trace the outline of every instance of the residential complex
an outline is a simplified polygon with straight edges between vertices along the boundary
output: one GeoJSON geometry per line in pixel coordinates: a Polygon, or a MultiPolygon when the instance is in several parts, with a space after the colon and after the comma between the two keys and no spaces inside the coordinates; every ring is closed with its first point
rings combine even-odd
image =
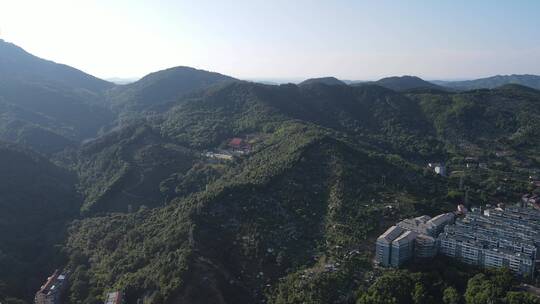
{"type": "Polygon", "coordinates": [[[523,276],[533,276],[537,259],[537,249],[540,245],[540,211],[532,208],[514,207],[503,208],[496,208],[484,210],[475,209],[471,212],[457,212],[460,216],[454,222],[454,213],[446,213],[432,218],[425,216],[404,220],[391,227],[377,239],[376,250],[376,260],[381,266],[399,267],[405,262],[413,258],[428,258],[439,254],[458,259],[465,263],[487,268],[493,268],[506,267],[523,276]]]}
{"type": "Polygon", "coordinates": [[[454,220],[454,213],[446,213],[432,218],[424,215],[419,217],[403,220],[390,228],[377,239],[376,248],[376,258],[379,264],[385,266],[398,267],[415,256],[420,257],[433,257],[437,251],[436,241],[435,237],[443,228],[448,223],[454,220]]]}
{"type": "Polygon", "coordinates": [[[530,208],[510,207],[503,210],[502,208],[490,209],[484,211],[476,210],[457,220],[454,225],[448,225],[438,237],[439,249],[440,254],[459,259],[468,264],[491,268],[506,267],[523,276],[534,276],[537,249],[540,244],[540,211],[530,208]]]}

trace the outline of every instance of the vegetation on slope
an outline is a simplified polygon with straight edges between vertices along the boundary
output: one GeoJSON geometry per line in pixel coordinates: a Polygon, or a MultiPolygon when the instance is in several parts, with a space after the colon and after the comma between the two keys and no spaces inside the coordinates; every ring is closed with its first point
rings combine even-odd
{"type": "Polygon", "coordinates": [[[75,177],[54,165],[42,157],[23,148],[14,146],[10,144],[0,143],[0,232],[0,285],[5,285],[5,297],[11,296],[29,300],[34,290],[41,282],[54,268],[59,266],[61,257],[58,247],[64,242],[66,224],[78,214],[79,202],[75,189],[75,177]]]}
{"type": "Polygon", "coordinates": [[[157,130],[145,124],[128,126],[83,146],[81,150],[76,154],[77,164],[73,167],[78,173],[80,181],[79,187],[84,194],[85,202],[82,208],[83,212],[97,213],[114,211],[119,212],[127,212],[137,209],[142,206],[153,207],[164,204],[165,195],[160,188],[160,183],[174,174],[185,174],[193,167],[200,157],[196,152],[176,144],[161,136],[157,130]]]}
{"type": "MultiPolygon", "coordinates": [[[[445,194],[444,186],[422,175],[422,171],[413,174],[391,159],[357,150],[332,137],[328,131],[293,122],[285,123],[272,134],[251,157],[242,161],[214,182],[210,183],[204,192],[174,202],[171,206],[150,212],[144,211],[125,217],[108,217],[80,222],[73,228],[68,247],[73,257],[92,262],[80,270],[82,278],[88,278],[82,285],[87,286],[84,295],[99,298],[106,288],[121,287],[129,291],[132,299],[146,296],[153,301],[186,301],[192,303],[223,303],[260,301],[265,298],[264,289],[267,284],[274,284],[283,275],[309,267],[315,267],[324,260],[342,259],[342,254],[351,250],[372,251],[367,242],[369,233],[381,228],[378,221],[366,222],[365,215],[372,215],[374,219],[385,214],[386,207],[382,201],[391,200],[397,209],[414,214],[416,208],[424,208],[430,204],[414,203],[426,199],[425,187],[433,190],[432,195],[445,194]],[[166,256],[180,263],[175,281],[160,279],[154,276],[169,276],[170,265],[161,264],[166,256]],[[126,238],[130,229],[152,229],[144,232],[145,238],[126,238]],[[148,251],[151,244],[162,244],[156,253],[148,251]],[[384,173],[389,175],[385,185],[381,185],[381,177],[384,173]],[[96,277],[106,269],[113,269],[104,277],[96,277]],[[124,271],[120,265],[131,265],[124,271]],[[127,224],[136,219],[136,224],[127,224]],[[131,248],[146,248],[140,251],[131,248]],[[145,279],[149,275],[154,279],[145,279]]],[[[450,206],[436,205],[422,212],[433,212],[450,206]]]]}
{"type": "Polygon", "coordinates": [[[110,125],[115,117],[106,104],[103,93],[114,85],[72,68],[36,57],[16,46],[0,40],[0,114],[0,139],[27,145],[41,152],[49,153],[60,151],[74,142],[96,136],[101,129],[110,125]]]}
{"type": "Polygon", "coordinates": [[[207,89],[212,86],[235,81],[234,78],[217,73],[194,69],[187,67],[176,67],[152,73],[135,82],[126,85],[118,86],[109,91],[107,95],[112,106],[123,111],[140,111],[150,107],[169,102],[174,101],[183,95],[197,91],[207,89]]]}
{"type": "Polygon", "coordinates": [[[400,92],[413,90],[418,89],[431,89],[445,91],[447,90],[445,88],[424,80],[418,77],[414,76],[396,76],[392,77],[383,78],[372,83],[386,88],[396,91],[400,92]]]}

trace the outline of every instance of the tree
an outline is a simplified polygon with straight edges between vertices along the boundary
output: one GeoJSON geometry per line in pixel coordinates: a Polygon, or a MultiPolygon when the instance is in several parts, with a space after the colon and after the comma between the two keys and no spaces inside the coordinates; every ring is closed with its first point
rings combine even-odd
{"type": "Polygon", "coordinates": [[[414,289],[415,278],[405,271],[396,271],[394,272],[384,273],[361,297],[358,302],[360,304],[400,303],[412,303],[412,297],[414,289]]]}
{"type": "Polygon", "coordinates": [[[524,292],[508,292],[506,296],[506,303],[509,304],[539,304],[540,300],[534,296],[528,293],[524,292]]]}
{"type": "Polygon", "coordinates": [[[422,283],[417,282],[415,285],[412,295],[413,302],[416,304],[423,304],[427,302],[428,295],[422,283]]]}
{"type": "Polygon", "coordinates": [[[487,277],[483,274],[476,274],[473,278],[469,279],[466,290],[465,294],[466,304],[479,304],[494,303],[496,299],[494,295],[494,288],[492,284],[487,277]]]}
{"type": "Polygon", "coordinates": [[[460,295],[457,290],[453,287],[448,287],[444,290],[443,295],[443,302],[446,304],[459,304],[460,302],[460,295]]]}
{"type": "Polygon", "coordinates": [[[511,271],[507,268],[503,268],[495,271],[495,275],[493,275],[490,279],[493,285],[494,289],[493,291],[496,297],[501,298],[505,297],[506,293],[511,289],[514,282],[514,277],[511,271]]]}

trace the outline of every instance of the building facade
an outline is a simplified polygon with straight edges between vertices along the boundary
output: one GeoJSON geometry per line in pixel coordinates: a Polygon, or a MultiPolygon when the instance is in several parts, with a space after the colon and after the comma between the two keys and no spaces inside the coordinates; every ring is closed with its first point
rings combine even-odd
{"type": "Polygon", "coordinates": [[[500,208],[490,209],[483,211],[477,210],[470,212],[463,218],[457,220],[455,224],[446,226],[443,233],[438,236],[439,252],[443,255],[458,259],[465,263],[486,268],[498,268],[505,267],[522,276],[530,276],[534,274],[537,257],[537,249],[540,244],[540,212],[529,208],[511,207],[504,209],[500,208]]]}
{"type": "Polygon", "coordinates": [[[522,276],[533,276],[536,269],[537,257],[537,249],[540,245],[540,210],[532,208],[516,207],[505,208],[500,207],[484,210],[474,209],[470,212],[457,212],[462,216],[454,221],[455,213],[445,213],[432,218],[428,216],[422,216],[403,220],[390,228],[378,238],[376,248],[376,258],[379,265],[387,267],[399,267],[409,260],[415,258],[430,258],[439,254],[457,259],[468,264],[486,268],[500,268],[505,267],[522,276]]]}
{"type": "Polygon", "coordinates": [[[437,252],[437,241],[435,237],[447,224],[453,221],[454,217],[454,213],[445,213],[432,218],[426,215],[414,218],[405,219],[390,228],[377,239],[376,246],[376,260],[379,265],[386,267],[399,267],[409,260],[416,258],[429,258],[435,256],[437,252]]]}
{"type": "Polygon", "coordinates": [[[380,236],[378,238],[376,242],[376,257],[377,263],[382,266],[387,267],[391,266],[391,258],[392,242],[403,233],[403,229],[397,226],[393,226],[388,229],[380,236]]]}

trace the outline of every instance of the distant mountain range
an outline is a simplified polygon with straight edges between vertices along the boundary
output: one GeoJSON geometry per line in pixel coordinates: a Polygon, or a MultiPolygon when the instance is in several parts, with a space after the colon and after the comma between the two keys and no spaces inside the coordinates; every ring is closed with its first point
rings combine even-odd
{"type": "Polygon", "coordinates": [[[540,76],[534,75],[498,75],[496,76],[472,80],[460,81],[431,81],[438,85],[447,87],[458,90],[466,90],[481,89],[485,88],[490,89],[502,86],[508,84],[516,84],[530,87],[536,89],[540,90],[540,76]]]}
{"type": "Polygon", "coordinates": [[[534,75],[500,75],[481,79],[458,81],[441,81],[437,80],[431,81],[427,81],[415,76],[407,76],[398,76],[383,78],[376,81],[362,81],[340,80],[334,77],[313,78],[303,81],[298,85],[303,85],[315,83],[321,83],[331,85],[341,85],[346,84],[356,86],[368,84],[376,84],[399,92],[421,89],[427,89],[449,91],[464,91],[478,89],[493,89],[508,84],[516,84],[529,87],[540,90],[540,76],[534,75]]]}

